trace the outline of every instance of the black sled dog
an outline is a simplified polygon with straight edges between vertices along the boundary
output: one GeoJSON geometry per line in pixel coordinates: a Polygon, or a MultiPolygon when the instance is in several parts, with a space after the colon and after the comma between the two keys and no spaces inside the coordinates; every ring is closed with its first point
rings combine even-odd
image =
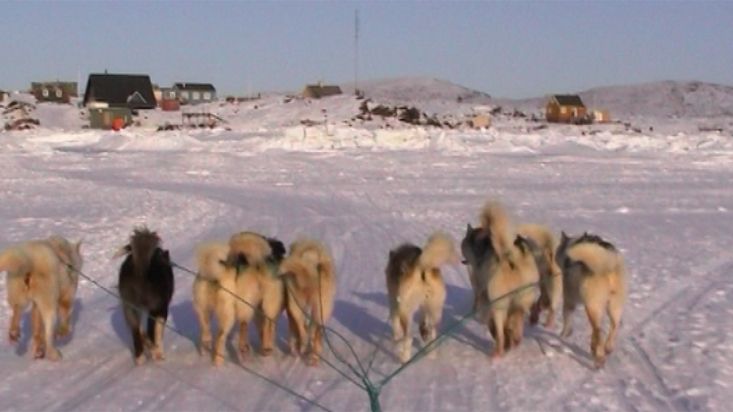
{"type": "Polygon", "coordinates": [[[163,360],[163,332],[167,318],[169,306],[174,290],[174,279],[169,252],[161,247],[161,240],[157,233],[143,227],[135,229],[128,244],[122,247],[114,257],[126,256],[119,270],[119,290],[126,322],[132,334],[135,364],[141,365],[144,360],[144,349],[148,349],[153,360],[163,360]],[[141,321],[147,319],[147,330],[144,332],[141,321]]]}

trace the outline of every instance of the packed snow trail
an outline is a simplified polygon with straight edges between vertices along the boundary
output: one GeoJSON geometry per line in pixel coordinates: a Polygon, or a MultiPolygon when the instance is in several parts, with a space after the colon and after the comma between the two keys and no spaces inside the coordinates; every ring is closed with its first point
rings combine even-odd
{"type": "MultiPolygon", "coordinates": [[[[364,361],[375,353],[371,375],[376,381],[398,368],[388,325],[384,269],[389,249],[404,241],[421,242],[434,230],[445,230],[459,241],[467,223],[477,223],[479,208],[487,198],[500,198],[519,220],[541,222],[573,234],[588,230],[605,236],[623,251],[629,270],[629,294],[617,348],[602,371],[593,371],[588,353],[589,329],[583,311],[576,311],[574,336],[562,341],[555,330],[528,328],[522,347],[495,363],[487,359],[491,344],[482,325],[470,321],[437,348],[435,359],[424,358],[384,386],[380,400],[384,410],[637,410],[721,409],[732,402],[733,366],[724,360],[733,358],[733,290],[725,280],[733,265],[731,167],[716,154],[663,155],[595,152],[532,154],[457,153],[428,150],[380,152],[355,151],[318,153],[270,151],[254,155],[224,152],[51,150],[38,152],[16,151],[0,154],[4,166],[0,171],[0,222],[5,228],[0,246],[56,232],[84,240],[85,273],[109,287],[115,287],[119,262],[109,259],[135,225],[145,223],[158,232],[177,263],[193,268],[193,250],[200,241],[226,238],[235,231],[250,229],[278,237],[288,243],[301,234],[321,239],[331,248],[337,266],[338,288],[331,326],[348,338],[364,361]]],[[[166,361],[134,368],[119,302],[84,280],[77,295],[74,335],[61,345],[62,362],[31,361],[27,352],[28,317],[20,347],[0,346],[0,409],[7,410],[310,410],[307,404],[230,364],[218,369],[199,356],[191,340],[166,332],[166,361]]],[[[366,394],[325,366],[311,368],[284,353],[287,324],[282,318],[278,326],[279,352],[269,358],[253,356],[247,366],[332,410],[369,410],[366,394]]],[[[470,310],[470,287],[464,267],[450,267],[445,272],[448,291],[443,324],[444,328],[470,310]]],[[[199,332],[191,304],[191,277],[178,272],[169,322],[193,339],[199,332]]],[[[5,332],[11,311],[2,300],[0,324],[5,332]]],[[[5,276],[1,276],[0,294],[5,294],[5,276]]]]}

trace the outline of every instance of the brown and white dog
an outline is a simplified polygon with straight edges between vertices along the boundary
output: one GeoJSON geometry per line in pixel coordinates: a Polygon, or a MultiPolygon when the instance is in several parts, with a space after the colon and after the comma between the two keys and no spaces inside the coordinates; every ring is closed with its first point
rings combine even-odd
{"type": "Polygon", "coordinates": [[[290,254],[282,262],[280,266],[280,272],[285,282],[286,296],[286,308],[288,315],[290,332],[289,341],[290,349],[292,354],[308,355],[307,362],[311,365],[317,365],[322,352],[325,326],[331,315],[333,310],[336,287],[336,279],[333,260],[326,246],[314,239],[299,239],[290,245],[290,254]],[[310,343],[310,350],[308,353],[308,343],[310,343]]]}
{"type": "Polygon", "coordinates": [[[20,337],[20,319],[23,312],[30,302],[33,306],[32,311],[32,327],[31,354],[36,358],[46,358],[50,360],[60,360],[61,354],[54,345],[54,335],[61,337],[67,336],[71,331],[70,319],[78,283],[78,272],[82,269],[81,242],[73,243],[60,236],[54,235],[46,239],[29,241],[11,247],[0,253],[0,272],[7,271],[7,299],[13,313],[10,321],[9,338],[11,342],[17,342],[20,337]]]}
{"type": "Polygon", "coordinates": [[[411,357],[412,337],[410,331],[410,323],[416,310],[421,309],[420,335],[425,343],[435,340],[437,333],[437,328],[440,323],[446,295],[446,289],[440,268],[447,263],[458,263],[458,257],[453,240],[446,234],[438,232],[431,235],[423,249],[407,242],[390,251],[387,266],[385,270],[387,288],[389,297],[390,317],[394,339],[398,346],[399,358],[404,363],[411,357]]]}
{"type": "Polygon", "coordinates": [[[213,361],[215,365],[223,364],[226,339],[235,322],[239,322],[239,331],[238,354],[242,362],[250,350],[248,335],[248,325],[259,311],[263,317],[260,330],[261,344],[261,354],[268,355],[273,352],[275,337],[275,324],[283,308],[284,302],[283,282],[277,275],[277,270],[274,266],[272,250],[267,238],[253,232],[242,232],[232,236],[229,242],[209,242],[201,244],[197,249],[198,274],[193,286],[193,304],[201,327],[200,350],[208,349],[212,341],[209,317],[212,311],[217,318],[219,328],[212,350],[213,361]]]}
{"type": "Polygon", "coordinates": [[[474,307],[480,319],[486,320],[488,328],[495,340],[494,357],[502,356],[504,351],[520,344],[523,334],[524,318],[537,298],[537,285],[539,281],[539,274],[533,251],[533,242],[517,235],[512,223],[503,206],[496,202],[488,202],[483,208],[480,217],[482,227],[474,228],[469,224],[461,246],[464,262],[468,267],[469,274],[475,293],[474,307]]]}

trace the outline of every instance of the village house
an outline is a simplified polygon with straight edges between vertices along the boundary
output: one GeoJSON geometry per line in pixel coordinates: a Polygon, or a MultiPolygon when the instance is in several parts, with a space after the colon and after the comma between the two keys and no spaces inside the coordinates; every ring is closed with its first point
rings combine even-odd
{"type": "Polygon", "coordinates": [[[546,105],[546,119],[548,122],[563,123],[578,123],[584,121],[587,117],[587,111],[586,107],[578,95],[552,95],[549,99],[546,105]]]}
{"type": "Polygon", "coordinates": [[[303,90],[302,94],[304,98],[319,99],[325,97],[342,94],[341,88],[337,85],[325,85],[320,82],[317,84],[306,85],[303,90]]]}
{"type": "Polygon", "coordinates": [[[154,109],[157,105],[149,75],[115,74],[105,74],[90,74],[88,80],[83,102],[84,106],[128,108],[132,110],[143,109],[154,109]]]}
{"type": "Polygon", "coordinates": [[[206,103],[214,101],[217,99],[215,87],[211,84],[205,83],[188,83],[178,82],[180,83],[175,83],[172,89],[176,94],[178,99],[181,104],[195,104],[206,103]]]}
{"type": "Polygon", "coordinates": [[[38,102],[69,103],[70,99],[78,96],[77,88],[77,82],[72,82],[53,81],[49,82],[31,82],[31,92],[38,102]]]}

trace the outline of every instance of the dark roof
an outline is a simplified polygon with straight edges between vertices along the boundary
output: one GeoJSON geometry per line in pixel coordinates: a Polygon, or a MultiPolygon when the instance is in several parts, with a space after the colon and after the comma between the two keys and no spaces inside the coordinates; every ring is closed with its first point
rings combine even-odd
{"type": "Polygon", "coordinates": [[[157,103],[154,95],[149,75],[107,74],[90,74],[87,84],[84,97],[84,106],[91,102],[104,102],[108,103],[110,107],[127,107],[131,109],[151,109],[156,107],[157,103]]]}
{"type": "Polygon", "coordinates": [[[581,99],[578,95],[553,95],[553,97],[560,105],[564,106],[585,107],[581,99]]]}
{"type": "Polygon", "coordinates": [[[314,85],[306,85],[305,87],[304,94],[308,93],[314,97],[317,98],[329,96],[342,94],[341,88],[337,85],[323,85],[318,84],[314,85]]]}
{"type": "Polygon", "coordinates": [[[215,88],[212,84],[206,83],[184,83],[186,82],[180,83],[180,82],[174,84],[173,88],[180,90],[197,90],[210,91],[215,92],[215,88]]]}

